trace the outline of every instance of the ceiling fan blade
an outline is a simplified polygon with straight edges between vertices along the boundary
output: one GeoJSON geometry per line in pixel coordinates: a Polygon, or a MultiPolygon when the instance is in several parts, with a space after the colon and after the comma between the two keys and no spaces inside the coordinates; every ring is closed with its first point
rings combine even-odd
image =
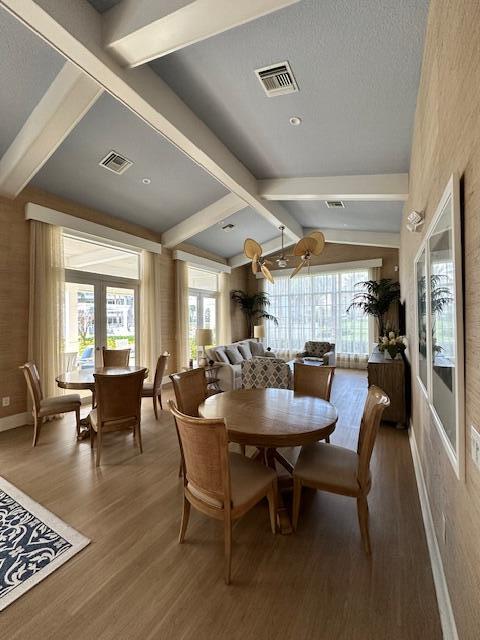
{"type": "Polygon", "coordinates": [[[259,257],[262,253],[262,247],[254,240],[250,238],[247,238],[244,243],[244,255],[250,259],[254,259],[255,256],[259,257]]]}
{"type": "Polygon", "coordinates": [[[274,280],[272,275],[267,266],[264,264],[261,265],[261,270],[264,276],[267,280],[273,284],[274,284],[274,280]]]}
{"type": "Polygon", "coordinates": [[[319,231],[314,231],[309,234],[310,237],[315,239],[316,243],[315,249],[311,252],[315,255],[321,255],[319,254],[323,251],[325,244],[325,237],[323,233],[319,231]]]}
{"type": "Polygon", "coordinates": [[[303,259],[302,260],[297,266],[293,273],[291,274],[290,279],[294,277],[302,268],[306,263],[303,259]]]}

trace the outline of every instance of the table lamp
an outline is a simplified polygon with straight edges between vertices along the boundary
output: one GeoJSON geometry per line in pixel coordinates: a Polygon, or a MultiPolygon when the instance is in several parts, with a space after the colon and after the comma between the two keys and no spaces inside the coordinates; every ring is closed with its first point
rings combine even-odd
{"type": "Polygon", "coordinates": [[[263,339],[265,335],[265,330],[264,325],[255,325],[254,328],[254,337],[257,338],[258,343],[262,337],[263,339]]]}
{"type": "Polygon", "coordinates": [[[213,333],[211,329],[197,329],[196,336],[196,341],[198,346],[203,348],[203,356],[199,357],[198,364],[199,366],[203,367],[207,365],[207,359],[205,349],[205,345],[213,345],[213,333]]]}

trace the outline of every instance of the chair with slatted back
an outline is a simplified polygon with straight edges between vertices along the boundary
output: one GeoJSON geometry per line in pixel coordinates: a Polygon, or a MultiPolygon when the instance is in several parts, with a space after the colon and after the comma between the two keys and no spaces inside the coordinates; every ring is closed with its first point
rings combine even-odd
{"type": "Polygon", "coordinates": [[[206,515],[224,521],[225,564],[225,583],[230,584],[231,568],[232,522],[242,516],[266,496],[269,503],[270,522],[272,533],[276,532],[277,486],[277,477],[274,470],[240,454],[228,452],[228,437],[225,422],[223,418],[209,419],[197,418],[180,413],[174,403],[169,400],[169,406],[175,420],[182,456],[184,486],[183,509],[179,540],[183,544],[188,523],[191,505],[206,515]]]}
{"type": "Polygon", "coordinates": [[[389,406],[390,400],[383,390],[373,385],[369,388],[362,418],[356,451],[333,445],[320,442],[302,447],[301,451],[294,469],[293,526],[296,530],[299,515],[301,492],[303,486],[356,498],[359,525],[366,554],[371,554],[371,549],[368,524],[368,504],[367,497],[371,487],[370,461],[384,409],[389,406]]]}
{"type": "Polygon", "coordinates": [[[96,466],[99,466],[102,452],[103,438],[105,433],[128,430],[133,432],[134,440],[138,445],[141,453],[143,452],[141,434],[141,403],[143,383],[147,369],[143,368],[137,371],[113,376],[98,373],[94,373],[97,405],[90,413],[90,437],[92,450],[94,443],[94,439],[96,435],[96,466]]]}
{"type": "MultiPolygon", "coordinates": [[[[296,362],[294,364],[294,374],[293,387],[295,392],[320,398],[330,402],[331,390],[335,371],[335,367],[327,366],[312,365],[296,362]]],[[[331,441],[328,435],[325,439],[327,443],[331,441]]]]}
{"type": "Polygon", "coordinates": [[[127,367],[129,363],[131,349],[107,349],[104,347],[102,348],[103,364],[104,367],[127,367]]]}
{"type": "Polygon", "coordinates": [[[160,409],[163,410],[161,394],[162,392],[162,382],[169,356],[165,354],[159,357],[158,359],[153,383],[144,382],[142,392],[142,397],[152,397],[153,401],[153,407],[156,420],[158,420],[158,402],[160,405],[160,409]]]}
{"type": "Polygon", "coordinates": [[[205,370],[202,368],[198,368],[170,375],[173,386],[177,407],[183,413],[190,416],[198,417],[198,407],[204,401],[207,396],[207,384],[205,370]]]}
{"type": "Polygon", "coordinates": [[[33,362],[28,362],[20,367],[24,374],[32,401],[33,406],[32,413],[34,421],[34,432],[32,446],[36,446],[42,425],[46,417],[75,411],[76,415],[76,420],[77,438],[80,434],[80,415],[81,399],[79,394],[69,394],[45,398],[43,396],[42,388],[40,378],[36,364],[33,362]]]}

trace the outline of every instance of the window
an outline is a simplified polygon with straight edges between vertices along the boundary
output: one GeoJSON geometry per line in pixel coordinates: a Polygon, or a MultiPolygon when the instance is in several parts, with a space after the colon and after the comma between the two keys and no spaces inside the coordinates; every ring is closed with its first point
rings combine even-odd
{"type": "Polygon", "coordinates": [[[138,283],[140,268],[140,255],[138,251],[126,249],[65,231],[63,235],[64,260],[65,264],[65,302],[64,325],[66,370],[86,369],[101,365],[101,348],[130,348],[130,364],[134,365],[136,361],[138,331],[137,327],[138,283]]]}
{"type": "Polygon", "coordinates": [[[360,310],[352,309],[347,314],[347,309],[352,301],[354,293],[358,291],[354,284],[370,279],[368,269],[357,270],[322,272],[297,276],[292,279],[288,277],[276,277],[273,285],[265,280],[265,290],[269,295],[271,303],[268,311],[279,319],[278,327],[272,322],[266,322],[266,341],[273,350],[301,351],[308,340],[317,340],[335,343],[337,353],[366,355],[369,351],[369,331],[368,318],[360,310]]]}
{"type": "Polygon", "coordinates": [[[218,283],[218,273],[188,266],[188,272],[189,294],[189,343],[190,347],[189,351],[192,359],[196,359],[199,347],[204,345],[197,345],[196,340],[196,333],[198,328],[213,329],[214,343],[216,343],[218,283]]]}

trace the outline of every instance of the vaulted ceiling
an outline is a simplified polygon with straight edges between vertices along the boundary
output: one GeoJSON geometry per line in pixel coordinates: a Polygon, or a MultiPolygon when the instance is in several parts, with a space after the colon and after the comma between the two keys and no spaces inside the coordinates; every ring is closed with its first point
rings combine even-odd
{"type": "Polygon", "coordinates": [[[246,236],[253,236],[274,251],[280,244],[279,225],[286,227],[287,242],[296,241],[307,227],[335,231],[335,237],[354,244],[361,231],[370,232],[373,244],[397,245],[402,209],[408,193],[407,171],[428,1],[424,0],[368,0],[360,3],[349,0],[244,0],[226,8],[223,0],[81,0],[64,3],[36,0],[37,10],[12,0],[0,2],[0,81],[5,89],[0,94],[0,192],[13,198],[28,181],[47,190],[162,233],[166,247],[185,241],[237,263],[246,236]],[[254,72],[258,68],[288,60],[298,85],[298,92],[268,98],[254,72]],[[134,163],[119,176],[99,166],[100,160],[112,149],[134,163]],[[345,208],[328,209],[324,200],[342,199],[345,208]],[[290,125],[292,115],[302,119],[299,127],[290,125]],[[235,226],[228,233],[222,229],[230,223],[235,226]]]}

